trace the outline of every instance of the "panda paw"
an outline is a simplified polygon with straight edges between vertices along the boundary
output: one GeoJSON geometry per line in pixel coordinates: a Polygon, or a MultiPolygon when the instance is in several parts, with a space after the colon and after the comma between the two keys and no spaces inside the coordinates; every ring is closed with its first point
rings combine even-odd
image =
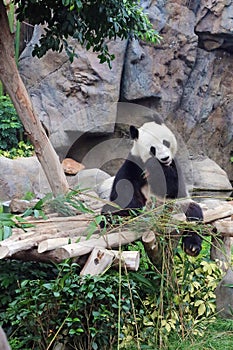
{"type": "Polygon", "coordinates": [[[182,238],[182,247],[185,253],[191,256],[195,256],[194,257],[198,256],[202,248],[202,240],[200,236],[195,232],[191,231],[187,231],[189,232],[185,232],[183,237],[182,238]]]}

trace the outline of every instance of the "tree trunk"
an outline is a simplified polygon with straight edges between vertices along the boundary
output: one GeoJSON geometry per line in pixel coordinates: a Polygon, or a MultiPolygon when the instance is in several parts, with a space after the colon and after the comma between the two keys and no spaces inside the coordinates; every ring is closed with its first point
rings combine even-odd
{"type": "Polygon", "coordinates": [[[12,101],[26,131],[35,149],[36,154],[39,160],[47,178],[54,196],[66,193],[69,189],[67,181],[57,155],[48,138],[40,122],[39,118],[35,115],[30,98],[18,71],[14,56],[14,36],[10,32],[9,24],[5,6],[2,0],[0,0],[0,29],[1,27],[0,36],[0,79],[4,85],[12,101]]]}

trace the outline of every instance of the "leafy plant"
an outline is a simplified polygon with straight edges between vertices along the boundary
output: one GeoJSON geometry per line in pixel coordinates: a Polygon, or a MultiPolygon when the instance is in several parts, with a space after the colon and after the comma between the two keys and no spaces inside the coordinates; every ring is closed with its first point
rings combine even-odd
{"type": "Polygon", "coordinates": [[[23,128],[22,124],[19,119],[16,111],[9,97],[10,96],[0,96],[0,149],[3,150],[7,150],[17,146],[18,144],[18,136],[20,132],[23,132],[23,128]]]}
{"type": "MultiPolygon", "coordinates": [[[[17,348],[15,344],[13,349],[48,349],[58,341],[62,342],[65,341],[75,349],[84,349],[88,350],[97,349],[104,349],[108,350],[113,348],[113,344],[117,341],[118,307],[119,294],[118,285],[118,277],[116,274],[100,276],[78,276],[76,272],[78,266],[75,264],[64,263],[57,266],[58,270],[58,274],[55,279],[47,280],[39,279],[25,280],[21,282],[19,288],[15,291],[16,295],[4,314],[4,322],[12,325],[12,330],[13,338],[9,337],[11,343],[17,343],[21,345],[17,348]]],[[[122,324],[129,321],[133,323],[130,294],[131,292],[134,299],[137,300],[136,286],[134,282],[130,282],[130,293],[127,279],[122,277],[120,300],[121,304],[121,312],[120,323],[122,324]]]]}
{"type": "Polygon", "coordinates": [[[17,224],[14,219],[14,215],[13,214],[0,212],[0,241],[1,241],[11,236],[12,232],[12,227],[16,227],[17,225],[17,224]]]}
{"type": "MultiPolygon", "coordinates": [[[[28,274],[20,272],[21,264],[13,279],[9,267],[9,262],[4,268],[4,262],[0,262],[0,267],[4,273],[0,277],[0,322],[5,323],[5,329],[9,329],[10,340],[13,350],[24,349],[52,349],[59,342],[76,349],[162,349],[166,348],[175,335],[181,340],[203,335],[207,325],[214,321],[215,315],[215,298],[214,291],[221,277],[221,272],[217,264],[209,259],[210,242],[204,237],[204,247],[201,254],[196,258],[188,256],[174,243],[166,232],[167,224],[169,220],[165,220],[166,210],[157,210],[157,216],[141,212],[140,225],[137,218],[130,218],[127,222],[133,224],[134,229],[157,229],[163,256],[161,270],[157,269],[150,261],[140,241],[122,249],[139,250],[141,255],[139,271],[130,273],[126,270],[117,272],[110,270],[103,276],[79,276],[80,266],[67,261],[54,267],[52,276],[50,265],[42,276],[40,264],[37,269],[29,267],[28,274]]],[[[56,205],[62,203],[70,209],[91,213],[83,204],[79,196],[81,192],[77,190],[55,202],[56,205]]],[[[28,214],[41,211],[49,198],[40,201],[28,214]]],[[[97,227],[102,216],[98,216],[93,220],[93,225],[88,228],[90,235],[97,227]]],[[[176,228],[177,232],[183,229],[183,224],[179,224],[176,228]]],[[[197,228],[202,235],[203,226],[197,228]]]]}
{"type": "Polygon", "coordinates": [[[2,151],[4,150],[0,150],[0,155],[1,155],[7,158],[14,159],[20,157],[29,157],[34,155],[34,148],[30,143],[29,141],[25,142],[23,141],[19,141],[21,142],[18,142],[17,146],[12,148],[13,149],[2,151]]]}
{"type": "Polygon", "coordinates": [[[2,95],[0,97],[0,155],[13,159],[19,157],[28,157],[33,155],[33,147],[29,141],[24,142],[23,137],[23,126],[11,101],[10,97],[2,95]]]}
{"type": "MultiPolygon", "coordinates": [[[[194,336],[202,336],[208,324],[215,320],[216,313],[215,296],[214,291],[221,279],[222,273],[217,263],[208,259],[208,251],[206,247],[202,254],[196,258],[188,256],[179,248],[178,254],[172,255],[171,259],[165,259],[161,275],[156,278],[152,266],[143,273],[143,269],[138,273],[132,274],[131,277],[142,285],[139,292],[143,305],[142,310],[137,319],[140,337],[145,349],[160,348],[166,347],[172,337],[176,334],[182,339],[189,338],[193,339],[194,336]]],[[[132,325],[124,325],[123,334],[124,334],[123,347],[125,349],[137,348],[132,325]]],[[[209,243],[204,244],[209,248],[209,243]]]]}
{"type": "Polygon", "coordinates": [[[78,40],[80,44],[88,50],[92,48],[94,52],[98,52],[98,57],[101,63],[106,62],[110,65],[115,56],[109,52],[106,40],[113,40],[117,38],[126,39],[130,36],[154,43],[160,39],[158,33],[153,29],[152,25],[140,5],[139,1],[116,0],[100,1],[63,0],[62,2],[49,2],[45,7],[44,2],[31,0],[26,2],[15,0],[17,7],[17,17],[20,22],[29,17],[32,24],[43,24],[47,22],[48,26],[40,39],[39,43],[34,46],[33,54],[42,57],[49,49],[61,52],[64,47],[72,62],[76,54],[73,48],[68,44],[67,40],[68,36],[78,40]]]}

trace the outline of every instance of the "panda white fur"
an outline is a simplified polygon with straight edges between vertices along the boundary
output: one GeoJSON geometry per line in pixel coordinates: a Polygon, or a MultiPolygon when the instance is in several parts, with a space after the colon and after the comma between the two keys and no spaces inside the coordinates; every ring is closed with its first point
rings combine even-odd
{"type": "MultiPolygon", "coordinates": [[[[188,221],[203,221],[203,214],[201,208],[197,203],[188,198],[188,193],[183,175],[175,156],[177,151],[177,142],[175,137],[171,130],[163,123],[154,121],[146,123],[141,127],[130,126],[130,135],[133,141],[133,145],[128,157],[116,174],[112,187],[110,197],[110,201],[115,203],[118,206],[105,205],[102,209],[102,214],[106,214],[109,221],[108,212],[112,215],[127,216],[133,211],[135,214],[143,208],[148,200],[148,194],[166,199],[187,198],[183,201],[185,214],[188,221]],[[121,208],[117,210],[117,206],[121,208]]],[[[186,231],[182,238],[182,245],[185,252],[190,255],[197,256],[201,249],[202,239],[193,231],[186,231]]]]}

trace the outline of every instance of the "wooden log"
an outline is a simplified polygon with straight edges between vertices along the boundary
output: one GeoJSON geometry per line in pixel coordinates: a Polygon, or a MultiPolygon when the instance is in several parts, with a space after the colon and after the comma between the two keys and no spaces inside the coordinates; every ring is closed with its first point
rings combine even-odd
{"type": "MultiPolygon", "coordinates": [[[[76,236],[71,238],[71,236],[66,236],[68,237],[51,238],[43,241],[38,244],[38,253],[43,253],[47,251],[53,250],[62,246],[79,242],[88,241],[86,237],[87,236],[76,236]]],[[[94,234],[90,237],[93,239],[93,238],[96,239],[100,237],[98,234],[94,234]]]]}
{"type": "MultiPolygon", "coordinates": [[[[224,204],[212,209],[203,210],[203,214],[204,218],[203,222],[206,223],[211,223],[217,220],[229,217],[232,215],[233,215],[233,201],[229,201],[231,202],[225,202],[224,204]]],[[[173,215],[172,214],[172,218],[178,221],[185,221],[186,219],[184,213],[177,213],[173,215]]]]}
{"type": "Polygon", "coordinates": [[[148,231],[150,232],[145,232],[142,237],[142,242],[144,246],[146,252],[153,265],[160,269],[162,261],[162,254],[161,247],[158,240],[156,237],[155,233],[152,231],[148,231]]]}
{"type": "MultiPolygon", "coordinates": [[[[74,242],[78,236],[84,236],[89,223],[93,219],[91,215],[81,214],[82,215],[67,217],[62,217],[52,216],[47,220],[38,219],[32,218],[26,222],[35,225],[35,227],[27,228],[27,232],[17,228],[13,229],[13,235],[9,238],[1,242],[0,247],[0,259],[3,258],[12,256],[21,250],[28,250],[38,246],[41,242],[49,239],[69,237],[72,244],[66,244],[61,247],[60,244],[68,241],[60,241],[59,245],[60,249],[55,243],[57,258],[62,260],[67,258],[79,256],[90,253],[95,246],[100,246],[104,248],[113,247],[117,247],[124,244],[127,244],[141,237],[143,235],[130,231],[125,231],[125,237],[123,232],[110,234],[103,236],[98,239],[94,237],[87,242],[74,243],[74,242]]],[[[205,223],[212,222],[219,218],[224,218],[233,214],[233,202],[228,202],[216,208],[208,210],[204,212],[204,217],[205,223]]],[[[233,236],[232,227],[232,220],[218,221],[218,225],[220,225],[223,236],[233,236]]],[[[46,249],[53,249],[50,242],[46,249]]],[[[44,252],[45,245],[44,248],[39,251],[44,252]]]]}
{"type": "Polygon", "coordinates": [[[104,272],[112,263],[113,260],[115,256],[113,252],[109,250],[102,248],[95,247],[89,257],[85,265],[82,270],[81,269],[80,275],[84,275],[88,274],[93,275],[97,275],[104,272]]]}
{"type": "Polygon", "coordinates": [[[210,255],[211,259],[215,260],[216,259],[220,261],[220,267],[225,273],[231,265],[231,253],[232,239],[231,237],[233,233],[233,217],[229,218],[215,221],[213,224],[219,233],[221,233],[221,237],[212,237],[211,251],[210,255]]]}
{"type": "Polygon", "coordinates": [[[233,201],[229,202],[227,202],[224,204],[213,209],[209,209],[205,211],[204,212],[204,223],[210,223],[214,221],[228,217],[232,215],[233,215],[233,201]]]}
{"type": "Polygon", "coordinates": [[[11,256],[16,253],[22,250],[28,250],[34,247],[37,247],[40,242],[56,237],[56,239],[64,237],[68,237],[70,238],[75,237],[77,242],[78,237],[84,236],[87,227],[82,227],[71,231],[58,232],[54,233],[53,232],[45,233],[30,233],[24,236],[25,232],[22,235],[12,236],[5,240],[0,243],[0,259],[6,258],[11,256]]]}
{"type": "Polygon", "coordinates": [[[229,237],[212,237],[210,256],[212,260],[216,260],[217,259],[220,263],[220,267],[224,273],[225,272],[226,272],[231,265],[231,238],[229,237]]]}
{"type": "Polygon", "coordinates": [[[233,236],[233,217],[230,218],[224,219],[223,219],[215,221],[213,224],[216,228],[219,233],[220,231],[223,236],[233,236]]]}
{"type": "Polygon", "coordinates": [[[128,270],[133,271],[137,271],[139,267],[140,261],[140,252],[138,251],[111,251],[114,253],[115,257],[114,262],[114,266],[117,267],[121,264],[121,266],[126,268],[128,270]]]}
{"type": "Polygon", "coordinates": [[[86,214],[81,214],[79,215],[63,217],[61,216],[50,217],[47,219],[37,219],[33,218],[29,220],[26,220],[26,223],[31,224],[44,224],[53,223],[57,223],[62,222],[60,223],[68,222],[72,222],[87,221],[91,221],[93,220],[93,216],[86,214]]]}
{"type": "MultiPolygon", "coordinates": [[[[59,238],[69,237],[71,240],[74,236],[78,241],[78,237],[86,236],[86,232],[87,226],[83,227],[79,227],[75,229],[67,231],[63,231],[61,232],[54,229],[47,231],[36,232],[34,231],[25,232],[22,230],[14,231],[13,235],[0,243],[0,260],[2,255],[4,255],[6,251],[3,247],[9,247],[8,252],[6,257],[10,256],[11,247],[16,249],[17,245],[16,242],[20,242],[18,246],[18,250],[11,253],[14,254],[20,249],[22,250],[31,249],[27,247],[30,238],[32,242],[31,248],[38,245],[41,241],[49,239],[54,239],[55,242],[59,238]],[[35,245],[32,245],[34,241],[35,245]]],[[[68,245],[68,238],[66,242],[68,245]]]]}
{"type": "Polygon", "coordinates": [[[109,267],[110,267],[113,262],[115,267],[121,263],[121,265],[129,270],[137,271],[139,267],[140,259],[140,253],[137,251],[119,251],[109,250],[101,248],[95,247],[92,251],[85,265],[81,271],[79,275],[87,275],[85,274],[96,275],[102,273],[109,267]]]}
{"type": "Polygon", "coordinates": [[[78,243],[70,244],[56,249],[57,254],[65,259],[76,257],[89,253],[93,250],[93,248],[97,246],[103,248],[110,248],[119,247],[122,245],[128,244],[142,237],[142,233],[130,231],[124,231],[122,232],[117,232],[105,235],[97,239],[91,239],[87,241],[78,243]]]}
{"type": "Polygon", "coordinates": [[[49,251],[42,254],[38,253],[37,248],[32,248],[32,249],[20,251],[16,253],[9,257],[8,258],[17,260],[26,261],[35,261],[40,262],[49,263],[53,262],[58,263],[62,262],[65,259],[63,259],[57,255],[55,250],[49,251]]]}

